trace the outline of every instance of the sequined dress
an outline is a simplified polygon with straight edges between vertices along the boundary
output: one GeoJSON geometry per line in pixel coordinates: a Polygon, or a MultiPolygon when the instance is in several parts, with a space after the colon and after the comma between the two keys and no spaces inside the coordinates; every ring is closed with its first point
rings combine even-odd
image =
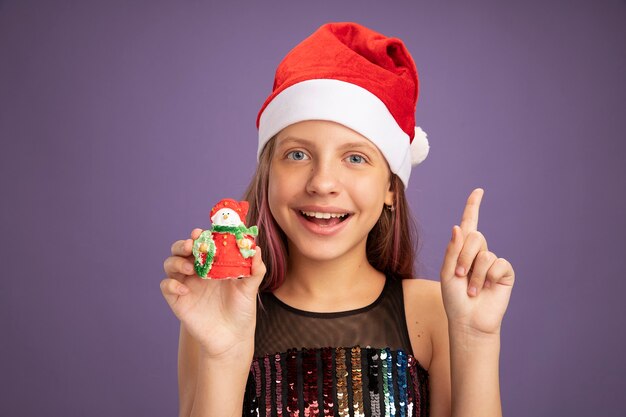
{"type": "Polygon", "coordinates": [[[285,304],[269,292],[260,294],[263,307],[257,308],[257,324],[255,336],[255,352],[245,392],[243,416],[429,416],[428,373],[413,356],[406,324],[401,280],[387,276],[383,291],[371,305],[356,310],[333,313],[316,313],[299,310],[285,304]]]}

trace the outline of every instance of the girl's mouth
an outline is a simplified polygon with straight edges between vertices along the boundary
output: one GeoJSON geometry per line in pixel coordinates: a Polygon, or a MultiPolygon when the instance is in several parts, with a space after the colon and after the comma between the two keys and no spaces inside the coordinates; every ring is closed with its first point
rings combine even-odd
{"type": "Polygon", "coordinates": [[[331,227],[343,222],[352,214],[346,213],[327,213],[317,212],[303,211],[299,210],[298,212],[305,220],[309,222],[317,225],[321,227],[331,227]]]}

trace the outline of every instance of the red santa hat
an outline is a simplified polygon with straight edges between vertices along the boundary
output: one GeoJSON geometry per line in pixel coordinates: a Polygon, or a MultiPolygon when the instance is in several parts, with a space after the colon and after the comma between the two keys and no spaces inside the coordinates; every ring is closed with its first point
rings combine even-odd
{"type": "Polygon", "coordinates": [[[210,213],[210,219],[220,210],[226,208],[231,209],[237,213],[242,221],[245,222],[246,217],[249,207],[249,203],[246,201],[237,201],[233,199],[226,198],[219,201],[212,209],[210,213]]]}
{"type": "Polygon", "coordinates": [[[289,52],[279,65],[276,71],[273,90],[260,109],[256,123],[259,131],[258,156],[269,139],[285,127],[303,120],[325,120],[337,122],[354,130],[372,141],[386,158],[392,171],[398,175],[406,188],[412,167],[423,161],[428,154],[429,146],[425,132],[415,125],[415,113],[418,95],[418,80],[416,66],[410,54],[400,39],[387,37],[363,26],[352,22],[326,23],[289,52]]]}

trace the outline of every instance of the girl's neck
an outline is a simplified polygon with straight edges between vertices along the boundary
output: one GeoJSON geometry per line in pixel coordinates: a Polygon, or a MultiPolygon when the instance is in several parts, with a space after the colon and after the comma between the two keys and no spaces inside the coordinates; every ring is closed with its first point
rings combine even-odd
{"type": "Polygon", "coordinates": [[[293,251],[290,256],[287,273],[283,284],[273,293],[282,301],[289,305],[303,310],[320,312],[347,311],[365,306],[376,300],[384,285],[385,276],[370,265],[363,250],[347,254],[339,258],[321,261],[309,259],[293,251]]]}

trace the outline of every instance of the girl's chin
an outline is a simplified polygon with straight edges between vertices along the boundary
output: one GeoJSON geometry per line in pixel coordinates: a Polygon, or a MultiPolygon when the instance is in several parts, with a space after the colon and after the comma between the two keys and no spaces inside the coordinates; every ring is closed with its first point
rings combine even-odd
{"type": "MultiPolygon", "coordinates": [[[[330,262],[339,260],[343,260],[349,257],[351,258],[355,251],[359,250],[358,245],[349,247],[335,243],[315,243],[303,240],[297,244],[292,242],[289,245],[289,258],[306,260],[312,262],[330,262]]],[[[365,255],[365,247],[361,251],[365,255]]]]}

